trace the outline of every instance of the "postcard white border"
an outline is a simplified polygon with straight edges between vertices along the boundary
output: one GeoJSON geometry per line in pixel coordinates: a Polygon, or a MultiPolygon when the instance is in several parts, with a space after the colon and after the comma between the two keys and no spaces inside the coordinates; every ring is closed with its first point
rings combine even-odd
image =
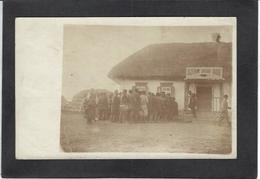
{"type": "Polygon", "coordinates": [[[233,69],[233,83],[232,91],[233,97],[232,106],[237,106],[236,94],[237,94],[236,66],[237,60],[236,53],[236,17],[117,17],[115,18],[106,17],[102,18],[16,18],[16,30],[15,34],[16,38],[15,45],[16,45],[15,54],[16,62],[15,66],[16,104],[16,158],[19,159],[233,159],[237,157],[237,113],[236,108],[233,108],[232,119],[232,152],[226,155],[206,154],[174,153],[66,153],[61,150],[60,145],[60,117],[61,95],[62,64],[63,44],[63,28],[64,24],[91,25],[108,25],[155,26],[233,26],[233,69]]]}

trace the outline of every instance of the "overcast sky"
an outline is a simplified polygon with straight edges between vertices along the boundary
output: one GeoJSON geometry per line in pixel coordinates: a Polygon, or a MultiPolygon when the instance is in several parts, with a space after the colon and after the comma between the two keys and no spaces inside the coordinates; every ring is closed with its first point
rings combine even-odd
{"type": "Polygon", "coordinates": [[[126,58],[130,55],[148,45],[156,43],[160,43],[183,42],[187,43],[198,42],[213,42],[212,35],[214,33],[220,33],[222,42],[232,42],[232,26],[188,27],[157,27],[123,26],[98,26],[76,25],[64,25],[64,37],[63,41],[64,45],[63,56],[63,67],[62,94],[69,100],[77,93],[85,89],[95,88],[113,90],[118,88],[118,85],[113,81],[107,77],[108,72],[118,63],[126,58]]]}

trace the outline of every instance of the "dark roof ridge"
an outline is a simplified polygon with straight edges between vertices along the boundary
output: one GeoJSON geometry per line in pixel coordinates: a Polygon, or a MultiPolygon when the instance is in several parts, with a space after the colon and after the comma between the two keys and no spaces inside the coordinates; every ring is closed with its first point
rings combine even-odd
{"type": "Polygon", "coordinates": [[[216,43],[223,44],[232,44],[232,42],[224,42],[220,41],[222,42],[167,42],[159,43],[155,43],[148,45],[141,49],[141,50],[147,47],[149,47],[159,45],[171,45],[175,44],[173,45],[188,44],[192,45],[197,44],[218,44],[216,43]]]}

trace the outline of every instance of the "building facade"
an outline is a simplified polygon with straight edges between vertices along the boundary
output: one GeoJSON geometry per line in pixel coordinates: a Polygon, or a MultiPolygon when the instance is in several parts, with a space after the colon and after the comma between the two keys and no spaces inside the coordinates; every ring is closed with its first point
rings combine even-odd
{"type": "Polygon", "coordinates": [[[179,110],[187,109],[189,96],[188,93],[190,91],[196,94],[198,103],[198,110],[204,112],[216,112],[220,110],[221,103],[223,95],[226,94],[229,96],[229,101],[231,101],[232,93],[232,69],[231,65],[232,61],[232,52],[231,43],[206,43],[178,44],[158,44],[146,47],[128,58],[124,61],[113,68],[108,76],[118,83],[121,89],[129,89],[136,88],[142,91],[148,91],[153,93],[164,92],[174,96],[179,106],[179,110]]]}

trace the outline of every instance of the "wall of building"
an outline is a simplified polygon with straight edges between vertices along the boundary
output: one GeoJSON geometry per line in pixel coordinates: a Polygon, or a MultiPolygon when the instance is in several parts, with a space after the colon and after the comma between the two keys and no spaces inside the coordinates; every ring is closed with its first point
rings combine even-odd
{"type": "Polygon", "coordinates": [[[175,83],[173,84],[175,88],[175,96],[177,103],[178,101],[179,109],[182,110],[184,109],[185,97],[185,82],[183,81],[175,81],[177,82],[173,82],[175,83]]]}
{"type": "Polygon", "coordinates": [[[185,92],[185,88],[184,90],[185,85],[184,81],[169,81],[151,80],[131,80],[122,80],[117,82],[120,84],[120,90],[127,89],[127,90],[132,89],[133,86],[135,86],[135,83],[138,82],[147,82],[147,86],[149,91],[155,94],[157,91],[157,90],[161,83],[166,82],[172,82],[175,89],[175,97],[179,107],[179,111],[180,110],[184,109],[184,102],[185,96],[184,98],[185,92]]]}

